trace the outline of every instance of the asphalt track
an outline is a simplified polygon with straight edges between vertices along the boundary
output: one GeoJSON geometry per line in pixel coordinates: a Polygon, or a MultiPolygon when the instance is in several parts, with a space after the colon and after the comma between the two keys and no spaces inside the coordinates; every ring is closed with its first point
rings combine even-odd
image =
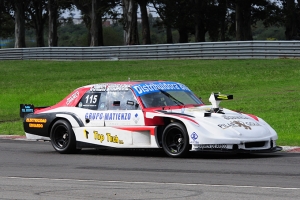
{"type": "Polygon", "coordinates": [[[229,199],[233,200],[242,199],[298,199],[300,195],[300,153],[279,152],[271,154],[258,154],[248,155],[192,153],[187,158],[181,159],[168,158],[162,151],[120,150],[101,151],[91,150],[82,150],[79,154],[65,155],[56,153],[49,142],[37,142],[22,140],[2,139],[0,141],[0,199],[223,199],[229,199]]]}

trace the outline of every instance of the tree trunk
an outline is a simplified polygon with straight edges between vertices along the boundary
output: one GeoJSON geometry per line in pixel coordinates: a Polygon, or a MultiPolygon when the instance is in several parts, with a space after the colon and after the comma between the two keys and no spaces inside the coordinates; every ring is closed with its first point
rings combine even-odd
{"type": "Polygon", "coordinates": [[[46,18],[47,15],[46,14],[44,18],[44,14],[45,10],[43,8],[43,1],[37,0],[32,1],[32,6],[31,10],[30,7],[28,11],[31,16],[34,25],[36,36],[36,46],[39,47],[43,47],[45,46],[44,41],[44,22],[46,18]]]}
{"type": "Polygon", "coordinates": [[[251,0],[236,0],[236,40],[238,41],[253,40],[252,36],[251,21],[251,0]]]}
{"type": "Polygon", "coordinates": [[[245,5],[245,6],[243,10],[243,40],[253,40],[252,34],[251,21],[251,3],[248,3],[246,0],[245,5]]]}
{"type": "Polygon", "coordinates": [[[24,6],[22,1],[16,1],[14,2],[15,10],[15,14],[14,12],[15,18],[15,48],[24,48],[26,47],[25,40],[25,21],[24,6]]]}
{"type": "Polygon", "coordinates": [[[149,21],[148,17],[147,6],[147,1],[149,0],[137,0],[138,3],[140,7],[141,12],[142,26],[142,38],[143,44],[151,44],[150,31],[149,21]]]}
{"type": "Polygon", "coordinates": [[[294,0],[286,0],[286,10],[285,8],[286,13],[285,28],[286,28],[285,32],[286,40],[290,40],[297,39],[297,27],[296,12],[296,8],[294,0]]]}
{"type": "Polygon", "coordinates": [[[103,30],[102,21],[102,17],[100,14],[98,17],[98,24],[99,22],[98,27],[98,45],[100,46],[104,46],[103,35],[103,30]]]}
{"type": "Polygon", "coordinates": [[[38,27],[36,29],[36,46],[39,47],[43,47],[45,46],[44,39],[44,30],[43,25],[38,25],[38,27]]]}
{"type": "Polygon", "coordinates": [[[89,20],[85,20],[85,21],[91,23],[89,24],[86,23],[86,28],[87,26],[89,30],[90,42],[90,46],[96,46],[103,45],[103,41],[102,24],[102,18],[103,12],[102,14],[101,2],[103,1],[95,0],[91,0],[87,2],[83,2],[79,0],[73,0],[72,2],[74,3],[79,10],[81,10],[84,14],[88,16],[89,20]],[[91,2],[90,4],[88,3],[91,2]]]}
{"type": "Polygon", "coordinates": [[[136,0],[122,0],[123,2],[123,9],[124,27],[124,31],[125,31],[124,35],[124,39],[125,45],[138,45],[139,43],[138,37],[137,20],[137,5],[135,1],[136,0]]]}
{"type": "Polygon", "coordinates": [[[220,0],[219,2],[219,6],[221,11],[221,15],[220,30],[220,40],[222,41],[226,41],[226,15],[227,13],[226,0],[224,1],[225,0],[220,0]]]}
{"type": "Polygon", "coordinates": [[[99,32],[99,31],[98,27],[99,23],[96,11],[97,11],[97,0],[92,0],[91,7],[92,5],[92,9],[90,11],[89,16],[91,20],[91,29],[90,27],[91,41],[90,46],[99,46],[98,36],[99,32]]]}
{"type": "Polygon", "coordinates": [[[169,26],[166,27],[166,32],[167,42],[168,44],[172,44],[173,42],[172,32],[172,28],[169,26]]]}
{"type": "Polygon", "coordinates": [[[58,11],[58,7],[55,1],[56,0],[49,0],[48,3],[49,22],[49,28],[48,39],[48,43],[49,47],[56,47],[58,44],[57,27],[58,11]]]}
{"type": "Polygon", "coordinates": [[[242,26],[243,21],[242,20],[242,9],[240,3],[240,1],[238,0],[236,2],[236,11],[235,9],[236,13],[235,15],[236,21],[236,39],[237,41],[241,41],[243,37],[242,26]]]}
{"type": "Polygon", "coordinates": [[[186,27],[180,27],[178,31],[179,33],[179,43],[188,43],[188,32],[186,27]]]}
{"type": "Polygon", "coordinates": [[[206,2],[201,0],[194,0],[194,11],[195,29],[195,41],[198,42],[205,42],[205,32],[206,34],[205,26],[203,22],[203,7],[206,2]]]}

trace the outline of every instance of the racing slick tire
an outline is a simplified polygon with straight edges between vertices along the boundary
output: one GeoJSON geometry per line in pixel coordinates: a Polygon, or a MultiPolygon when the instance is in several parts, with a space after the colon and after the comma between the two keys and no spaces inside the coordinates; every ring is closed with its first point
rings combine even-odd
{"type": "Polygon", "coordinates": [[[163,149],[168,156],[176,158],[185,156],[189,150],[189,148],[190,148],[188,135],[186,129],[183,124],[175,122],[170,124],[164,129],[162,137],[162,145],[163,149]]]}
{"type": "Polygon", "coordinates": [[[62,154],[75,153],[77,152],[76,147],[76,139],[74,133],[70,124],[68,121],[60,119],[54,123],[51,129],[50,135],[51,143],[54,149],[58,152],[62,154]]]}

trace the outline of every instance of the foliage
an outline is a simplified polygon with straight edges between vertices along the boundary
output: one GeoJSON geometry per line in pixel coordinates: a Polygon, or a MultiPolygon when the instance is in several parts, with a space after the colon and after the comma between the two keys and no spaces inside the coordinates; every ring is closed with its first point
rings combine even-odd
{"type": "Polygon", "coordinates": [[[265,28],[262,21],[258,21],[255,26],[254,25],[252,29],[253,31],[253,39],[256,40],[270,40],[270,38],[274,38],[271,40],[285,40],[285,32],[284,27],[272,26],[265,28]]]}
{"type": "MultiPolygon", "coordinates": [[[[300,6],[299,1],[289,0],[191,0],[138,0],[140,7],[155,8],[161,19],[156,21],[152,15],[148,15],[150,27],[150,38],[145,36],[145,32],[149,36],[147,25],[142,26],[138,24],[139,37],[138,45],[146,42],[145,38],[147,38],[148,43],[156,44],[161,43],[194,42],[240,40],[275,38],[281,40],[285,39],[290,40],[300,38],[300,6]],[[267,29],[265,34],[258,33],[257,23],[267,29]],[[282,26],[285,32],[285,38],[282,37],[282,26]],[[140,41],[143,37],[145,41],[140,41]]],[[[48,43],[46,37],[56,46],[56,28],[61,24],[56,24],[56,20],[63,11],[67,10],[71,10],[76,7],[82,11],[84,21],[86,25],[85,33],[80,35],[74,43],[75,37],[68,36],[60,32],[59,43],[64,46],[87,46],[85,42],[96,45],[124,45],[124,35],[119,28],[115,26],[110,29],[102,30],[101,19],[110,18],[115,18],[121,16],[120,7],[125,5],[124,2],[129,2],[119,0],[115,1],[79,0],[51,0],[52,4],[49,4],[50,0],[26,0],[21,1],[13,0],[0,0],[0,38],[6,38],[12,35],[16,38],[16,46],[21,47],[25,46],[30,47],[35,44],[37,46],[43,46],[48,43]],[[23,29],[27,27],[35,30],[35,42],[28,42],[28,38],[33,38],[26,35],[26,39],[24,39],[23,29]],[[108,43],[105,37],[105,32],[109,32],[109,37],[118,38],[118,40],[108,43]],[[47,19],[51,7],[54,14],[47,22],[47,19]],[[13,35],[14,29],[13,19],[19,30],[13,35]],[[50,35],[44,34],[48,32],[50,26],[50,35]]],[[[125,25],[126,18],[122,17],[119,21],[125,25]]],[[[78,34],[76,30],[74,34],[78,34]]]]}
{"type": "MultiPolygon", "coordinates": [[[[13,19],[9,13],[9,9],[8,8],[4,6],[4,1],[2,0],[0,0],[0,38],[7,38],[13,35],[14,31],[14,23],[13,19]]],[[[0,43],[0,47],[1,49],[1,45],[0,43]]]]}

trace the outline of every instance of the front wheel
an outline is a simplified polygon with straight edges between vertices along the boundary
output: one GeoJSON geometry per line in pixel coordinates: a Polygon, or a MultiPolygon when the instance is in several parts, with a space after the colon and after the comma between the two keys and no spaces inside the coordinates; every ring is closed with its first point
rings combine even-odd
{"type": "Polygon", "coordinates": [[[175,157],[183,157],[189,150],[190,145],[189,144],[189,140],[187,132],[185,127],[180,123],[178,123],[174,122],[174,123],[169,124],[165,129],[163,133],[162,140],[162,145],[163,149],[168,156],[175,157]]]}
{"type": "Polygon", "coordinates": [[[58,120],[53,124],[50,135],[52,145],[56,151],[63,154],[72,153],[76,152],[76,139],[73,131],[71,126],[69,122],[65,120],[58,120]]]}

